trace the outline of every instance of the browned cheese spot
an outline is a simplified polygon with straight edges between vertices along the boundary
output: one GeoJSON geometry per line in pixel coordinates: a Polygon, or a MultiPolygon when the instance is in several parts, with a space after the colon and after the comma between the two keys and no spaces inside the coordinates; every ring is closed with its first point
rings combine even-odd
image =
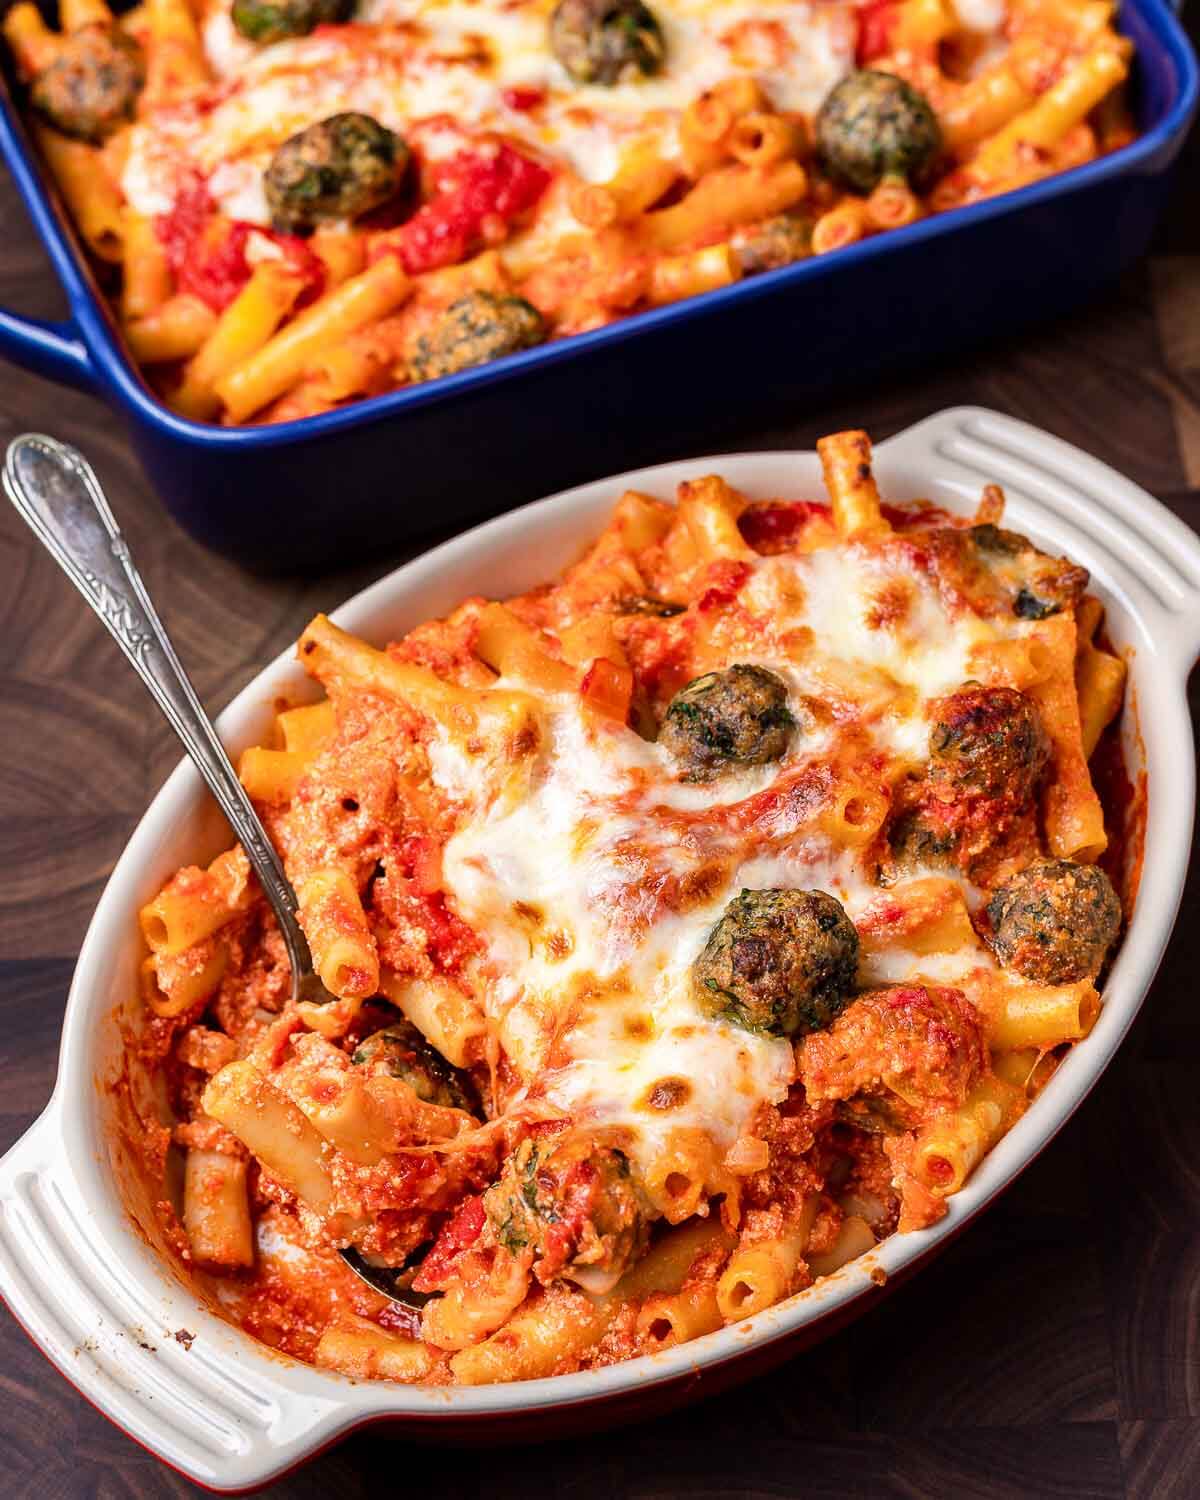
{"type": "Polygon", "coordinates": [[[659,1112],[669,1112],[681,1108],[692,1095],[692,1086],[690,1082],[678,1077],[668,1077],[657,1081],[649,1087],[642,1101],[643,1108],[659,1112]]]}

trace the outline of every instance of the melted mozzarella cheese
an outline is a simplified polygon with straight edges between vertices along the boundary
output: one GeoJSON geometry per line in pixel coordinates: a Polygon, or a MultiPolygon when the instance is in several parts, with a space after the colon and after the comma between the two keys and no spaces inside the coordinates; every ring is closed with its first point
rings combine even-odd
{"type": "MultiPolygon", "coordinates": [[[[664,754],[628,730],[587,721],[577,705],[563,705],[550,715],[550,744],[529,795],[498,815],[471,817],[445,847],[444,883],[461,915],[486,937],[496,978],[491,997],[503,1046],[528,1086],[582,1123],[618,1125],[631,1133],[632,1154],[645,1165],[661,1154],[667,1132],[678,1127],[700,1127],[728,1148],[761,1102],[782,1100],[794,1073],[791,1046],[703,1016],[690,993],[690,968],[728,897],[724,884],[715,899],[682,914],[657,911],[645,926],[656,892],[644,888],[647,871],[685,873],[701,864],[703,857],[659,844],[644,813],[661,787],[674,785],[664,754]],[[665,1115],[648,1103],[656,1082],[681,1076],[692,1085],[687,1101],[665,1115]],[[567,1031],[560,1030],[564,1005],[571,1013],[567,1031]]],[[[447,776],[446,757],[431,755],[435,781],[447,776]]],[[[443,790],[461,796],[462,783],[443,783],[443,790]]]]}
{"type": "MultiPolygon", "coordinates": [[[[797,560],[783,555],[760,564],[740,597],[750,608],[772,620],[778,630],[806,628],[812,632],[814,648],[796,661],[773,666],[797,691],[822,699],[848,691],[869,714],[873,704],[879,714],[872,731],[881,748],[902,759],[925,759],[927,728],[921,715],[910,708],[951,692],[969,678],[972,652],[995,633],[993,625],[969,614],[950,619],[934,587],[915,576],[903,557],[850,546],[820,549],[806,556],[798,570],[797,560]]],[[[1014,621],[1013,635],[1029,629],[1014,621]]]]}
{"type": "Polygon", "coordinates": [[[226,0],[217,0],[202,26],[203,43],[218,84],[201,108],[187,104],[165,108],[133,130],[122,185],[128,201],[141,214],[168,212],[176,183],[190,165],[203,172],[221,209],[232,216],[264,225],[269,220],[260,178],[275,148],[289,135],[336,112],[361,110],[402,135],[417,122],[445,114],[466,130],[491,129],[528,142],[591,182],[612,177],[624,145],[650,136],[667,158],[678,154],[677,121],[685,106],[718,80],[743,72],[759,78],[777,107],[811,113],[852,64],[854,27],[845,8],[792,0],[665,0],[656,6],[669,56],[662,74],[609,88],[574,84],[546,45],[549,6],[541,0],[364,0],[357,20],[378,30],[332,29],[259,49],[239,35],[230,22],[226,0]],[[532,113],[511,108],[506,95],[514,88],[538,88],[546,100],[532,113]]]}
{"type": "MultiPolygon", "coordinates": [[[[429,748],[432,779],[462,814],[443,855],[444,882],[451,903],[486,943],[486,1005],[527,1096],[545,1099],[584,1125],[619,1127],[634,1159],[644,1166],[659,1158],[674,1127],[700,1128],[725,1150],[747,1129],[759,1105],[783,1100],[793,1076],[792,1046],[704,1015],[692,995],[691,967],[730,898],[742,888],[822,889],[838,897],[853,920],[881,896],[853,850],[833,845],[813,818],[765,844],[739,832],[728,812],[735,805],[832,758],[838,729],[801,726],[783,762],[736,772],[707,785],[682,784],[666,750],[588,712],[566,695],[547,703],[547,737],[528,785],[516,799],[486,802],[473,763],[446,737],[429,748]],[[665,1114],[651,1102],[656,1084],[681,1077],[692,1086],[680,1104],[665,1114]]],[[[927,756],[927,704],[965,681],[974,645],[1025,629],[1020,621],[950,617],[932,581],[865,549],[846,547],[759,560],[738,599],[764,624],[764,652],[737,655],[775,670],[795,693],[863,693],[856,729],[880,754],[909,764],[927,756]],[[810,651],[772,652],[769,640],[807,627],[813,634],[810,651]]],[[[917,958],[899,944],[863,957],[862,983],[897,983],[919,973],[936,982],[961,982],[994,966],[983,949],[917,958]]]]}
{"type": "Polygon", "coordinates": [[[1007,0],[953,0],[953,8],[963,28],[979,33],[999,33],[1007,17],[1007,0]]]}

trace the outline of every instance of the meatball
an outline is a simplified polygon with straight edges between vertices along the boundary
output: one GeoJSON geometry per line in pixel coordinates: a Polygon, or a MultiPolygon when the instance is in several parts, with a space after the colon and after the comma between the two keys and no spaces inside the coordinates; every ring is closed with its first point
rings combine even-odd
{"type": "Polygon", "coordinates": [[[941,150],[942,140],[937,118],[925,97],[904,80],[885,72],[864,69],[847,75],[826,97],[816,118],[815,131],[818,151],[829,172],[848,187],[867,194],[886,176],[901,176],[919,181],[941,150]]]}
{"type": "Polygon", "coordinates": [[[913,808],[903,813],[892,821],[888,831],[888,842],[894,858],[905,862],[938,866],[953,864],[956,847],[955,832],[946,825],[943,818],[936,827],[920,808],[913,808]]]}
{"type": "Polygon", "coordinates": [[[133,118],[137,97],[144,81],[144,62],[140,47],[130,38],[104,24],[90,24],[72,33],[65,40],[58,58],[34,78],[31,90],[32,104],[52,125],[68,136],[96,143],[133,118]]]}
{"type": "Polygon", "coordinates": [[[340,23],[350,20],[355,8],[355,0],[234,0],[231,11],[231,18],[237,31],[250,40],[262,44],[307,35],[319,25],[340,23]]]}
{"type": "Polygon", "coordinates": [[[662,68],[666,49],[661,29],[653,13],[639,0],[559,0],[549,20],[549,43],[551,51],[575,82],[610,86],[642,76],[652,76],[662,68]]]}
{"type": "Polygon", "coordinates": [[[859,950],[858,933],[840,903],[824,891],[744,890],[729,903],[693,966],[692,984],[697,1003],[706,1014],[733,1022],[755,1032],[778,1036],[791,1036],[825,1029],[843,1009],[855,984],[859,950]]]}
{"type": "Polygon", "coordinates": [[[421,336],[409,364],[414,379],[423,381],[450,375],[518,351],[534,347],[545,340],[546,328],[540,313],[528,301],[516,296],[501,296],[486,290],[476,290],[464,294],[449,306],[431,334],[421,336]]]}
{"type": "Polygon", "coordinates": [[[1036,983],[1050,985],[1072,983],[1096,975],[1119,930],[1122,918],[1121,903],[1108,877],[1100,867],[1063,860],[1050,860],[1032,864],[997,889],[986,906],[991,927],[991,944],[1000,963],[1036,983]]]}
{"type": "Polygon", "coordinates": [[[1089,581],[1087,570],[1062,558],[1055,558],[1043,553],[1023,535],[985,523],[970,528],[969,535],[981,559],[992,573],[1008,585],[1012,593],[1012,611],[1020,619],[1040,620],[1058,613],[1065,607],[1073,607],[1082,595],[1089,581]]]}
{"type": "Polygon", "coordinates": [[[795,722],[787,706],[787,687],[781,679],[763,667],[736,664],[720,672],[709,673],[689,683],[670,701],[658,739],[676,760],[685,781],[700,782],[713,779],[735,765],[760,765],[778,759],[784,754],[795,722]]]}
{"type": "Polygon", "coordinates": [[[562,1275],[598,1294],[608,1290],[641,1255],[647,1243],[650,1207],[623,1153],[584,1136],[570,1134],[526,1139],[506,1161],[499,1179],[484,1195],[484,1208],[498,1243],[513,1253],[532,1251],[537,1276],[544,1284],[562,1275]]]}
{"type": "Polygon", "coordinates": [[[1021,692],[1005,687],[987,687],[969,682],[962,689],[932,704],[932,723],[929,740],[931,781],[936,789],[993,799],[1004,799],[1009,809],[1028,807],[1048,757],[1048,745],[1035,705],[1021,692]]]}
{"type": "Polygon", "coordinates": [[[364,1039],[352,1054],[352,1062],[374,1074],[381,1074],[399,1079],[408,1084],[422,1102],[479,1113],[479,1101],[469,1077],[449,1064],[428,1042],[419,1030],[406,1020],[401,1019],[364,1039]]]}
{"type": "Polygon", "coordinates": [[[992,558],[1019,557],[1025,550],[1032,548],[1032,543],[1021,534],[997,526],[989,522],[973,525],[968,530],[968,535],[978,551],[992,558]]]}
{"type": "Polygon", "coordinates": [[[986,881],[983,866],[1033,808],[1036,790],[1049,756],[1049,746],[1034,704],[1019,691],[970,683],[932,705],[928,769],[925,777],[903,790],[887,837],[894,856],[903,862],[955,867],[986,881]]]}
{"type": "Polygon", "coordinates": [[[275,230],[290,233],[308,233],[321,222],[354,218],[380,205],[397,191],[407,167],[409,152],[405,141],[366,114],[350,112],[330,116],[289,137],[277,149],[264,175],[264,187],[275,230]]]}
{"type": "Polygon", "coordinates": [[[784,267],[811,255],[812,221],[804,216],[784,214],[767,220],[756,227],[733,234],[731,244],[743,275],[752,275],[784,267]]]}
{"type": "Polygon", "coordinates": [[[655,617],[660,618],[672,618],[685,612],[684,605],[665,600],[653,595],[627,595],[617,600],[615,607],[618,614],[655,617]]]}
{"type": "Polygon", "coordinates": [[[856,1101],[856,1108],[840,1117],[867,1130],[913,1128],[922,1112],[959,1106],[985,1066],[985,1048],[975,1010],[958,989],[906,983],[870,992],[854,1000],[826,1032],[805,1038],[798,1052],[798,1072],[809,1100],[856,1101]]]}

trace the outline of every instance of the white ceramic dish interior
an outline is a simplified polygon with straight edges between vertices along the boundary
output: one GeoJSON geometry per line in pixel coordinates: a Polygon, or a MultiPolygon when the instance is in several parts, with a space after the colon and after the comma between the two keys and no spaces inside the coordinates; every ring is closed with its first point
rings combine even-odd
{"type": "MultiPolygon", "coordinates": [[[[189,764],[179,766],[144,816],[105,889],[81,952],[66,1012],[57,1086],[45,1113],[0,1163],[0,1292],[19,1321],[64,1374],[125,1431],[194,1480],[226,1492],[256,1487],[364,1421],[387,1417],[453,1432],[455,1419],[551,1408],[639,1390],[798,1332],[874,1289],[865,1267],[857,1265],[748,1321],[662,1355],[555,1379],[472,1389],[426,1389],[352,1382],[276,1356],[209,1312],[147,1242],[153,1222],[114,1136],[112,1095],[102,1087],[120,1057],[116,1018],[134,1002],[139,948],[135,912],[177,865],[212,855],[229,835],[189,764]],[[171,1337],[181,1327],[195,1335],[189,1349],[171,1337]]],[[[969,512],[986,480],[1006,486],[1008,524],[1085,565],[1107,606],[1110,635],[1128,653],[1139,734],[1127,734],[1130,764],[1148,772],[1147,856],[1137,910],[1106,987],[1103,1013],[1092,1035],[1071,1053],[1050,1087],[950,1203],[948,1216],[931,1230],[889,1238],[870,1259],[892,1276],[964,1225],[1047,1144],[1100,1076],[1137,1012],[1167,943],[1187,871],[1194,802],[1192,733],[1185,700],[1186,676],[1200,648],[1200,541],[1154,499],[1103,465],[1032,427],[983,409],[959,408],[932,417],[876,448],[880,487],[889,499],[927,497],[951,510],[969,512]]],[[[399,570],[337,610],[337,622],[380,643],[474,592],[502,596],[542,582],[577,555],[628,485],[670,498],[679,479],[716,470],[752,496],[819,496],[819,465],[813,453],[768,452],[673,463],[581,487],[493,520],[399,570]]],[[[242,693],[218,722],[225,741],[236,750],[260,737],[277,694],[312,691],[290,656],[283,656],[242,693]]]]}

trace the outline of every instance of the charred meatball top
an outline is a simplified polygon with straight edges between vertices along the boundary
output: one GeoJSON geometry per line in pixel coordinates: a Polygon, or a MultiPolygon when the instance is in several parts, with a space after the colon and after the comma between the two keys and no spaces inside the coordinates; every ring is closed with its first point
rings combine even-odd
{"type": "Polygon", "coordinates": [[[666,50],[662,30],[652,11],[640,0],[560,0],[549,20],[549,42],[551,51],[576,83],[609,86],[657,73],[665,62],[666,50]]]}
{"type": "Polygon", "coordinates": [[[264,188],[275,230],[304,235],[325,222],[353,219],[381,205],[397,191],[407,168],[410,153],[404,140],[368,115],[347,111],[316,122],[286,139],[277,149],[264,175],[264,188]]]}
{"type": "Polygon", "coordinates": [[[65,38],[57,59],[35,77],[31,87],[31,101],[39,113],[63,134],[96,144],[134,117],[136,102],[146,76],[141,48],[133,39],[105,24],[84,26],[65,38]]]}
{"type": "Polygon", "coordinates": [[[1035,862],[997,888],[987,906],[992,946],[1000,962],[1035,983],[1050,985],[1073,983],[1096,975],[1118,934],[1122,919],[1121,903],[1107,874],[1098,867],[1061,859],[1035,862]]]}
{"type": "Polygon", "coordinates": [[[403,1018],[364,1038],[352,1054],[352,1062],[372,1074],[383,1074],[406,1082],[423,1102],[475,1113],[479,1112],[479,1100],[470,1078],[443,1058],[416,1027],[403,1018]]]}
{"type": "Polygon", "coordinates": [[[970,682],[961,689],[933,704],[930,737],[930,778],[936,787],[955,793],[1004,800],[1013,807],[1027,806],[1048,759],[1049,747],[1035,704],[1021,692],[1002,686],[987,687],[970,682]]]}
{"type": "Polygon", "coordinates": [[[859,950],[858,933],[839,901],[823,891],[744,890],[729,903],[693,966],[693,992],[700,1009],[709,1016],[728,1020],[753,1031],[778,1037],[804,1034],[826,1028],[844,1007],[855,985],[859,950]]]}
{"type": "Polygon", "coordinates": [[[815,131],[819,154],[828,171],[845,185],[861,193],[869,193],[886,177],[895,176],[920,182],[942,149],[942,137],[937,118],[926,97],[904,80],[889,73],[866,69],[847,74],[828,94],[817,115],[815,131]]]}
{"type": "Polygon", "coordinates": [[[695,679],[675,695],[668,707],[658,740],[673,756],[685,781],[706,782],[737,766],[766,764],[784,756],[795,721],[787,706],[787,687],[777,675],[760,666],[740,664],[695,679]]]}
{"type": "Polygon", "coordinates": [[[414,378],[423,381],[446,376],[486,363],[503,356],[536,346],[545,340],[547,331],[541,315],[532,304],[519,296],[504,296],[480,289],[466,293],[450,304],[432,330],[419,338],[410,362],[414,378]]]}

